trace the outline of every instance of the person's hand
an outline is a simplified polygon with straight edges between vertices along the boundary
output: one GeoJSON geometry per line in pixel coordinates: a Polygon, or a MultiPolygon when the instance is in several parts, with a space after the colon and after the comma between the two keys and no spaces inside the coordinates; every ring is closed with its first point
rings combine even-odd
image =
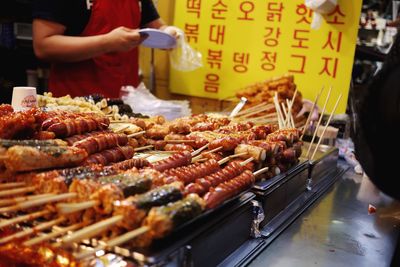
{"type": "Polygon", "coordinates": [[[148,37],[139,33],[137,29],[132,29],[125,27],[121,26],[111,31],[105,35],[106,41],[106,48],[107,52],[125,52],[130,50],[140,45],[140,44],[148,37]]]}
{"type": "Polygon", "coordinates": [[[319,107],[317,106],[315,106],[313,111],[311,110],[314,103],[307,99],[303,99],[303,104],[302,108],[299,113],[298,113],[296,117],[298,118],[305,114],[307,112],[312,112],[312,114],[310,120],[313,121],[317,121],[319,117],[319,107]]]}
{"type": "Polygon", "coordinates": [[[179,32],[181,31],[180,29],[174,26],[168,26],[164,28],[163,27],[162,31],[172,36],[176,39],[178,39],[180,36],[179,32]]]}

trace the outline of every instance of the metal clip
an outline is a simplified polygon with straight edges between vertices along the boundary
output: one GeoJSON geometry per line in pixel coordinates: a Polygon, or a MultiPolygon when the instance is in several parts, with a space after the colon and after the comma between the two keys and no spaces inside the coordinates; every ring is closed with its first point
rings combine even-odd
{"type": "Polygon", "coordinates": [[[256,238],[257,238],[261,237],[260,224],[264,219],[265,218],[264,211],[260,202],[255,200],[252,200],[253,210],[253,215],[254,215],[251,228],[251,237],[256,238]]]}

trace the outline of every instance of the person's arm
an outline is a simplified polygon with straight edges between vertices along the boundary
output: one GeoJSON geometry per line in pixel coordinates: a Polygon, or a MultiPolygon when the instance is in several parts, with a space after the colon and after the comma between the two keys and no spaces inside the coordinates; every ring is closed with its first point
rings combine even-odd
{"type": "Polygon", "coordinates": [[[40,19],[35,19],[33,22],[33,43],[35,54],[39,59],[48,61],[75,62],[85,60],[98,56],[105,53],[129,51],[131,49],[139,45],[145,38],[139,34],[137,30],[129,29],[125,27],[119,27],[106,34],[94,36],[80,37],[82,36],[67,36],[63,35],[66,27],[58,23],[40,19]]]}
{"type": "Polygon", "coordinates": [[[178,38],[178,29],[174,26],[170,26],[165,24],[163,20],[159,18],[147,24],[146,27],[151,28],[158,29],[163,31],[176,38],[178,38]]]}

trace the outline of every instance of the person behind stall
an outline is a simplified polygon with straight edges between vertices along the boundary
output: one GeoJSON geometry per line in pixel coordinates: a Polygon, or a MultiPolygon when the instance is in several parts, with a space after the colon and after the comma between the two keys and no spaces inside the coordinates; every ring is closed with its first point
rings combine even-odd
{"type": "Polygon", "coordinates": [[[94,94],[99,94],[109,98],[118,98],[121,86],[128,85],[136,86],[139,84],[138,47],[146,37],[138,33],[139,28],[149,27],[162,30],[176,37],[175,28],[164,24],[151,0],[35,0],[33,7],[33,45],[35,54],[38,59],[51,63],[48,87],[55,97],[69,94],[73,97],[94,94]]]}
{"type": "MultiPolygon", "coordinates": [[[[375,75],[370,83],[366,88],[358,109],[358,113],[359,119],[357,125],[357,133],[354,138],[356,156],[365,172],[372,182],[384,193],[400,201],[400,191],[398,186],[399,170],[399,161],[400,143],[398,139],[400,135],[400,34],[397,34],[395,41],[385,61],[381,70],[375,75]]],[[[392,260],[392,266],[400,266],[400,238],[398,238],[397,247],[392,260]]]]}

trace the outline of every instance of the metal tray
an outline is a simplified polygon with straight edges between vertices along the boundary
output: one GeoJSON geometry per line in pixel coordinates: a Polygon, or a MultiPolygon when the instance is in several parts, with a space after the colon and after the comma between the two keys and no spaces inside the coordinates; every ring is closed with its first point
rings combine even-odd
{"type": "Polygon", "coordinates": [[[261,225],[262,227],[266,224],[282,211],[295,199],[307,190],[307,183],[309,167],[308,161],[303,160],[286,172],[278,175],[268,180],[259,182],[254,186],[252,191],[256,194],[256,199],[261,203],[264,210],[265,218],[261,225]]]}
{"type": "Polygon", "coordinates": [[[116,247],[113,252],[117,254],[133,260],[140,265],[153,266],[167,265],[180,266],[188,265],[193,266],[216,266],[248,240],[250,239],[251,227],[253,220],[253,209],[252,200],[256,197],[253,193],[247,192],[237,199],[229,202],[219,208],[198,217],[194,220],[180,228],[164,239],[155,241],[149,249],[134,249],[127,247],[116,247]]]}
{"type": "MultiPolygon", "coordinates": [[[[339,156],[339,152],[338,148],[331,146],[324,145],[320,145],[314,159],[309,161],[309,173],[308,178],[311,182],[311,185],[315,185],[319,183],[325,177],[329,176],[329,174],[336,172],[338,167],[337,165],[339,156]]],[[[303,150],[303,154],[304,156],[310,144],[310,143],[304,143],[303,150]]],[[[315,144],[313,144],[311,151],[315,148],[315,144]]]]}

